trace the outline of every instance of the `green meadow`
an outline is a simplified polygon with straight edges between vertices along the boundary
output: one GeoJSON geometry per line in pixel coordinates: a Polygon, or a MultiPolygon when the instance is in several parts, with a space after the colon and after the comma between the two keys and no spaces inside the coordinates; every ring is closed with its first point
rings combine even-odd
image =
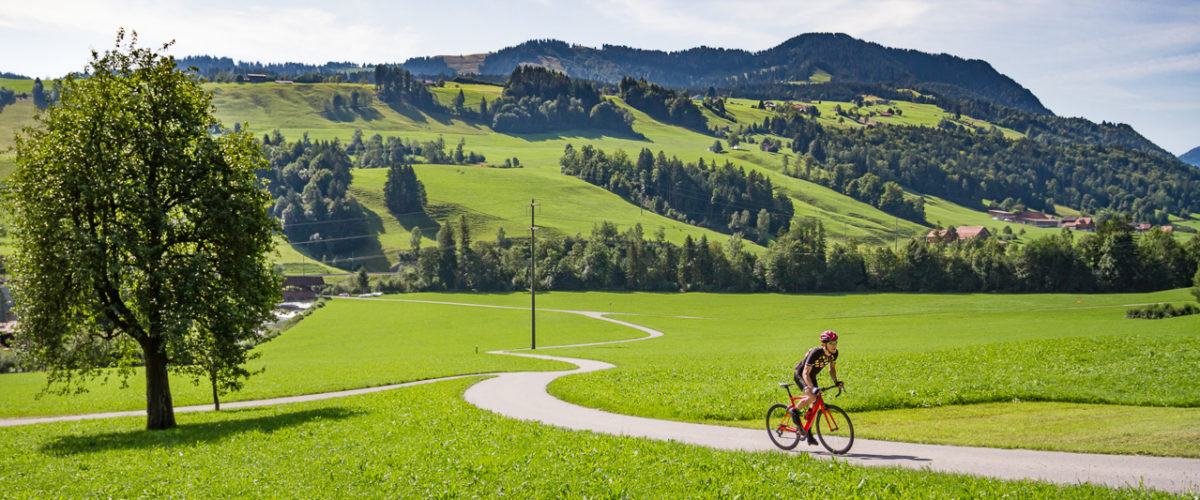
{"type": "MultiPolygon", "coordinates": [[[[262,356],[248,364],[250,371],[266,370],[250,378],[242,390],[222,399],[232,401],[332,391],[384,385],[454,375],[524,370],[546,370],[570,368],[561,363],[487,354],[491,350],[529,347],[529,313],[525,311],[363,300],[334,299],[283,334],[255,349],[262,356]]],[[[43,373],[0,374],[0,417],[33,416],[144,409],[144,375],[137,369],[127,379],[128,387],[122,388],[118,373],[109,372],[107,381],[96,379],[82,395],[38,395],[46,385],[43,373]]],[[[641,332],[568,313],[539,313],[539,345],[546,346],[641,337],[641,332]]],[[[212,403],[208,385],[194,386],[187,377],[173,376],[171,382],[174,403],[178,406],[212,403]]]]}
{"type": "Polygon", "coordinates": [[[470,406],[460,395],[475,379],[451,381],[353,397],[272,407],[178,415],[179,427],[166,431],[145,431],[143,419],[127,418],[0,428],[0,479],[5,495],[17,498],[72,497],[304,497],[511,497],[532,498],[593,497],[665,498],[670,497],[771,497],[804,494],[838,498],[870,496],[902,497],[1133,498],[1170,498],[1167,494],[1145,490],[1053,485],[1030,481],[1007,481],[896,468],[859,467],[801,455],[718,451],[689,445],[565,430],[506,418],[470,406]]]}

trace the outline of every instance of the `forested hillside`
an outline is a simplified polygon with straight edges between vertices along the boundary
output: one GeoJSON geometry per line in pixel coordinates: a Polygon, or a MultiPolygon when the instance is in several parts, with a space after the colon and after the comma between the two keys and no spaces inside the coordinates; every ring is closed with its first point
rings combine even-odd
{"type": "MultiPolygon", "coordinates": [[[[562,70],[572,77],[615,83],[624,77],[644,78],[649,81],[672,87],[689,87],[726,86],[743,82],[773,82],[806,81],[817,69],[827,72],[835,82],[883,83],[893,87],[919,89],[928,83],[952,86],[972,97],[1035,113],[1051,114],[1033,94],[983,61],[968,60],[945,54],[933,55],[911,50],[893,49],[840,34],[817,33],[797,36],[773,48],[758,52],[731,49],[700,47],[678,52],[666,52],[611,45],[596,49],[553,40],[533,40],[517,46],[505,48],[487,56],[479,72],[486,74],[507,74],[520,64],[540,64],[562,70]]],[[[413,68],[431,68],[429,58],[413,60],[413,68]]]]}

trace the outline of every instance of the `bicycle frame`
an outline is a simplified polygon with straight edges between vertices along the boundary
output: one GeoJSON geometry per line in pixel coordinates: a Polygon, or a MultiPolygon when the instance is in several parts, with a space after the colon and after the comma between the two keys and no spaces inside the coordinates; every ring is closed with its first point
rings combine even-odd
{"type": "MultiPolygon", "coordinates": [[[[826,410],[822,395],[825,391],[836,387],[841,390],[839,386],[832,386],[825,388],[821,388],[821,391],[815,395],[816,400],[812,404],[803,424],[803,432],[809,432],[815,423],[816,415],[821,415],[825,417],[831,428],[836,428],[836,424],[826,410]]],[[[780,428],[785,430],[794,431],[799,431],[790,423],[792,411],[800,409],[797,405],[804,396],[793,396],[790,390],[790,386],[794,384],[790,384],[783,385],[788,394],[789,401],[788,412],[785,417],[785,421],[780,423],[780,428]]]]}

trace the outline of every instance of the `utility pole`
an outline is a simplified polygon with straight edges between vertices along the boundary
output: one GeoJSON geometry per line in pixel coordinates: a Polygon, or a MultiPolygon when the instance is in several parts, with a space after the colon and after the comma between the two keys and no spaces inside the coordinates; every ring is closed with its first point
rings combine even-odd
{"type": "Polygon", "coordinates": [[[529,276],[530,280],[531,304],[531,350],[536,350],[536,301],[535,246],[535,232],[538,228],[535,223],[535,215],[536,209],[539,205],[531,197],[530,208],[531,224],[529,228],[531,237],[530,242],[530,272],[529,276]]]}

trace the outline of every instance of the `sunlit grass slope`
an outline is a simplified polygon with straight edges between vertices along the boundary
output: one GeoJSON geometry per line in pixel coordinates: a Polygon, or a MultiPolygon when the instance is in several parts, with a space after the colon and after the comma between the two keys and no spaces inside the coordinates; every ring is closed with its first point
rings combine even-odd
{"type": "Polygon", "coordinates": [[[396,263],[398,250],[410,248],[409,239],[414,228],[420,226],[425,244],[433,244],[439,226],[449,223],[456,228],[461,218],[465,215],[474,240],[494,240],[499,229],[503,229],[507,237],[527,237],[530,223],[529,204],[534,197],[539,205],[535,213],[535,223],[544,229],[538,237],[546,237],[551,233],[561,235],[590,234],[594,227],[605,221],[615,224],[621,232],[640,224],[649,239],[661,229],[667,240],[681,244],[689,234],[696,239],[707,237],[709,241],[725,242],[730,236],[690,225],[640,209],[605,190],[546,168],[499,169],[470,166],[438,165],[415,165],[417,175],[426,185],[429,204],[425,214],[389,214],[382,195],[388,169],[356,169],[351,191],[379,220],[380,227],[371,227],[390,263],[396,263]]]}

